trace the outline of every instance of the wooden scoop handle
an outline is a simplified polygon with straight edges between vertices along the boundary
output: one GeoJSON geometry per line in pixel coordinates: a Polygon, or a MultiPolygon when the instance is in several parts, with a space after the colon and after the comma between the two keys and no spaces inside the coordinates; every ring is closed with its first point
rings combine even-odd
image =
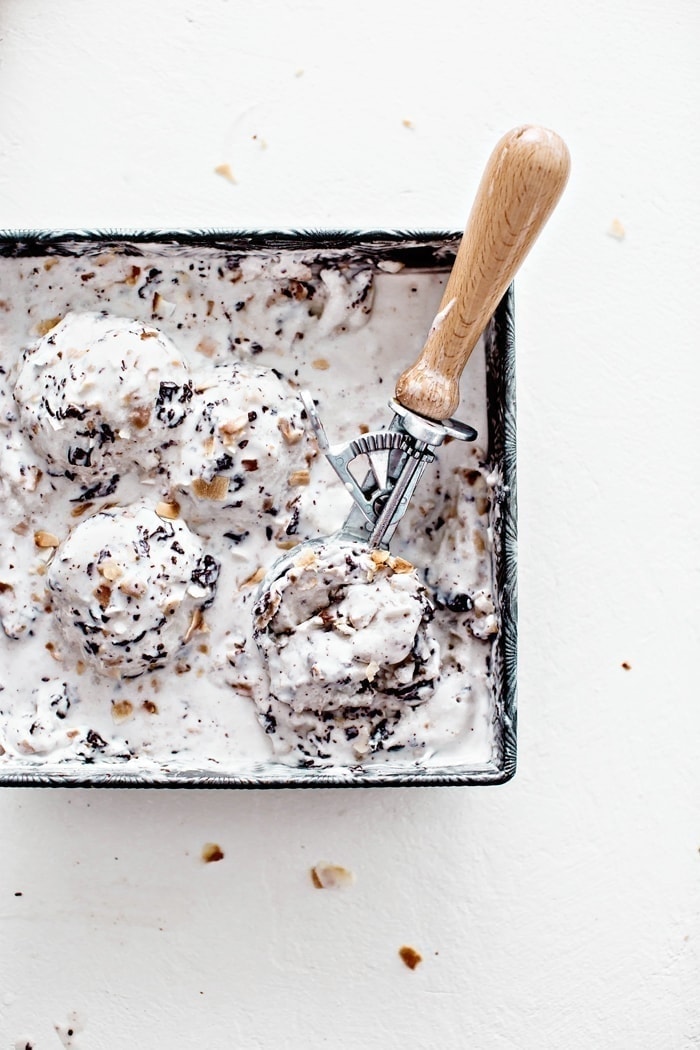
{"type": "Polygon", "coordinates": [[[405,407],[437,422],[450,417],[458,406],[460,377],[472,351],[495,309],[559,199],[568,179],[571,158],[566,145],[556,133],[540,127],[525,125],[509,131],[497,144],[486,166],[439,310],[424,347],[415,363],[400,376],[396,388],[396,399],[405,407]]]}

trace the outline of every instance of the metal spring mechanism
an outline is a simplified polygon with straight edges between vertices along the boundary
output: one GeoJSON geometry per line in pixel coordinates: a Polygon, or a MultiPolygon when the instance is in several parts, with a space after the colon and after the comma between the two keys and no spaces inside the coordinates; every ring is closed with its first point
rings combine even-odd
{"type": "Polygon", "coordinates": [[[426,466],[435,459],[433,449],[442,444],[447,437],[471,441],[478,435],[474,428],[452,419],[437,423],[408,410],[392,399],[389,403],[395,414],[388,429],[365,434],[344,445],[330,445],[325,430],[309,392],[302,392],[301,397],[319,446],[355,502],[341,529],[341,534],[374,547],[387,547],[407,507],[426,466]],[[353,469],[353,465],[365,471],[361,481],[353,469]]]}

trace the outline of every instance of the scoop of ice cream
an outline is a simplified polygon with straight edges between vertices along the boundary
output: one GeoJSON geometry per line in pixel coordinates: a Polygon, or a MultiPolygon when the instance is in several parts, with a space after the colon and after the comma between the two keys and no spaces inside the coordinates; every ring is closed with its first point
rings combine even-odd
{"type": "Polygon", "coordinates": [[[414,706],[427,699],[440,668],[439,646],[430,629],[433,610],[427,594],[410,563],[381,551],[368,549],[359,544],[328,542],[304,548],[283,574],[260,596],[255,609],[255,636],[270,675],[271,695],[296,712],[335,712],[345,708],[385,709],[397,703],[414,706]]]}
{"type": "Polygon", "coordinates": [[[169,438],[169,430],[183,421],[192,392],[187,367],[174,345],[165,335],[148,325],[102,312],[71,313],[25,352],[14,390],[24,433],[53,473],[77,481],[85,491],[82,498],[108,495],[116,489],[121,473],[138,467],[142,477],[157,465],[156,449],[169,438]]]}
{"type": "Polygon", "coordinates": [[[214,517],[225,523],[229,537],[238,542],[254,531],[272,540],[294,532],[301,486],[308,482],[308,448],[301,416],[302,402],[272,369],[236,365],[217,368],[197,385],[188,418],[181,429],[178,447],[174,447],[169,468],[171,492],[183,506],[184,517],[200,526],[210,523],[214,517]]]}
{"type": "Polygon", "coordinates": [[[107,508],[80,522],[58,548],[46,574],[56,620],[66,640],[82,651],[88,663],[99,673],[115,677],[132,677],[166,664],[202,625],[202,609],[213,601],[219,568],[214,558],[205,552],[201,540],[181,521],[161,518],[151,506],[142,502],[130,506],[107,508]]]}

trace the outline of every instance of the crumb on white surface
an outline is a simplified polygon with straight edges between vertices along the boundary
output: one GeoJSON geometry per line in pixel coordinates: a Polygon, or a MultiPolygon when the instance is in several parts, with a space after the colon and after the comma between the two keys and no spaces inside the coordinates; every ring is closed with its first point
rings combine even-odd
{"type": "Polygon", "coordinates": [[[398,953],[401,959],[407,968],[414,970],[422,961],[422,956],[415,948],[405,945],[400,948],[398,953]]]}
{"type": "Polygon", "coordinates": [[[221,847],[216,843],[208,842],[202,847],[201,857],[202,861],[207,864],[220,861],[224,858],[225,855],[221,847]]]}
{"type": "Polygon", "coordinates": [[[227,163],[223,163],[214,168],[215,173],[233,184],[237,184],[237,180],[229,164],[227,163]]]}
{"type": "Polygon", "coordinates": [[[614,239],[623,240],[626,234],[625,228],[618,218],[612,219],[612,221],[608,229],[607,234],[614,239]]]}
{"type": "Polygon", "coordinates": [[[345,867],[325,862],[319,862],[311,868],[311,880],[315,888],[320,889],[344,889],[355,883],[355,875],[345,867]]]}

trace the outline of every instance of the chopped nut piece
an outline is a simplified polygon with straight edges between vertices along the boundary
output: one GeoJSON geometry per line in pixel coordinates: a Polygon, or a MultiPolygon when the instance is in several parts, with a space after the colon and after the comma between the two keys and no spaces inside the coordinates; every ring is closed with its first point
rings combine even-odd
{"type": "Polygon", "coordinates": [[[215,173],[233,184],[238,183],[229,164],[224,162],[223,164],[217,165],[214,169],[215,173]]]}
{"type": "Polygon", "coordinates": [[[40,548],[57,548],[60,544],[60,540],[54,534],[41,530],[34,533],[34,541],[36,546],[40,548]]]}
{"type": "Polygon", "coordinates": [[[151,416],[151,412],[150,408],[146,406],[142,406],[131,413],[129,418],[132,425],[138,429],[143,429],[148,426],[151,416]]]}
{"type": "Polygon", "coordinates": [[[100,608],[104,610],[108,606],[111,596],[112,590],[108,583],[99,584],[95,589],[94,594],[98,601],[100,608]]]}
{"type": "Polygon", "coordinates": [[[127,699],[112,702],[111,712],[113,720],[119,723],[127,720],[133,716],[134,711],[133,704],[127,699]]]}
{"type": "Polygon", "coordinates": [[[285,550],[290,550],[294,548],[297,544],[297,540],[290,539],[288,540],[280,540],[275,543],[278,549],[285,550]]]}
{"type": "Polygon", "coordinates": [[[313,360],[312,360],[311,364],[314,369],[321,370],[327,370],[330,366],[329,361],[325,358],[318,358],[313,360]]]}
{"type": "Polygon", "coordinates": [[[265,569],[261,566],[249,577],[241,584],[241,588],[248,586],[253,585],[259,582],[264,578],[265,574],[265,569]]]}
{"type": "Polygon", "coordinates": [[[224,859],[225,854],[219,845],[215,843],[205,843],[202,849],[202,860],[206,863],[218,862],[224,859]]]}
{"type": "Polygon", "coordinates": [[[388,551],[374,548],[370,553],[370,558],[378,568],[379,567],[386,564],[391,557],[388,551]]]}
{"type": "Polygon", "coordinates": [[[301,281],[292,278],[289,283],[289,292],[295,300],[302,301],[308,298],[309,290],[307,286],[301,281]]]}
{"type": "Polygon", "coordinates": [[[90,501],[76,505],[71,511],[71,516],[76,518],[82,516],[88,511],[92,509],[93,504],[90,501]]]}
{"type": "Polygon", "coordinates": [[[380,665],[375,661],[370,661],[366,668],[365,675],[366,679],[370,682],[374,680],[377,674],[380,669],[380,665]]]}
{"type": "Polygon", "coordinates": [[[47,641],[45,645],[46,650],[50,653],[51,657],[58,662],[62,662],[62,656],[61,652],[57,649],[55,645],[52,641],[47,641]]]}
{"type": "Polygon", "coordinates": [[[234,690],[250,695],[254,694],[253,693],[253,687],[249,683],[243,682],[230,681],[229,684],[234,690]]]}
{"type": "Polygon", "coordinates": [[[158,714],[158,708],[154,701],[148,700],[144,700],[141,705],[144,710],[148,713],[152,715],[158,714]]]}
{"type": "Polygon", "coordinates": [[[40,321],[35,327],[35,330],[38,335],[43,337],[63,319],[60,315],[55,317],[40,321]]]}
{"type": "Polygon", "coordinates": [[[625,237],[625,228],[618,218],[612,220],[612,222],[607,232],[609,237],[619,240],[623,240],[625,237]]]}
{"type": "Polygon", "coordinates": [[[381,271],[389,273],[397,273],[404,269],[404,263],[398,260],[385,259],[378,262],[377,266],[381,271]]]}
{"type": "Polygon", "coordinates": [[[278,419],[278,427],[285,441],[289,444],[296,444],[303,438],[304,431],[295,427],[288,418],[282,417],[278,419]]]}
{"type": "Polygon", "coordinates": [[[126,579],[119,583],[118,586],[119,591],[131,597],[140,597],[145,593],[146,587],[145,583],[136,579],[126,579]]]}
{"type": "Polygon", "coordinates": [[[224,438],[237,436],[244,431],[247,426],[249,421],[247,413],[240,415],[233,419],[227,421],[220,425],[219,430],[224,438]]]}
{"type": "Polygon", "coordinates": [[[44,473],[37,466],[29,466],[24,474],[23,482],[23,486],[26,491],[31,492],[35,491],[44,473]]]}
{"type": "Polygon", "coordinates": [[[631,665],[628,661],[623,661],[621,665],[622,668],[626,670],[631,670],[631,665]]]}
{"type": "Polygon", "coordinates": [[[158,314],[162,317],[171,317],[175,312],[177,305],[176,303],[168,300],[156,291],[153,296],[152,305],[152,314],[158,314]]]}
{"type": "Polygon", "coordinates": [[[301,486],[308,485],[310,480],[310,471],[307,469],[300,469],[290,474],[288,481],[290,486],[301,486]]]}
{"type": "Polygon", "coordinates": [[[114,582],[123,576],[123,571],[117,562],[112,559],[107,559],[97,565],[97,570],[107,581],[114,582]]]}
{"type": "Polygon", "coordinates": [[[216,385],[216,377],[203,377],[198,380],[197,381],[194,386],[194,391],[198,394],[203,393],[210,389],[214,388],[216,385]]]}
{"type": "Polygon", "coordinates": [[[204,617],[201,609],[195,609],[192,616],[186,632],[182,640],[186,645],[197,632],[203,632],[207,630],[204,620],[204,617]]]}
{"type": "Polygon", "coordinates": [[[405,559],[397,556],[397,557],[390,558],[390,566],[394,573],[403,574],[412,572],[414,568],[413,564],[405,559]]]}
{"type": "Polygon", "coordinates": [[[336,865],[325,862],[320,862],[311,868],[310,873],[312,882],[315,887],[319,889],[339,889],[346,888],[355,882],[355,878],[354,874],[343,866],[336,865]]]}
{"type": "Polygon", "coordinates": [[[176,520],[179,516],[180,510],[180,506],[178,502],[174,500],[167,501],[161,501],[155,506],[156,513],[159,517],[170,520],[176,520]]]}
{"type": "Polygon", "coordinates": [[[198,353],[210,358],[214,356],[217,350],[217,343],[212,337],[204,336],[197,344],[195,348],[198,353]]]}
{"type": "Polygon", "coordinates": [[[222,502],[227,498],[229,489],[229,482],[228,478],[222,475],[216,475],[210,483],[201,478],[195,480],[192,485],[192,489],[197,497],[217,502],[222,502]]]}
{"type": "Polygon", "coordinates": [[[399,950],[398,954],[404,963],[409,969],[414,970],[422,961],[422,956],[417,950],[409,946],[402,946],[399,950]]]}

